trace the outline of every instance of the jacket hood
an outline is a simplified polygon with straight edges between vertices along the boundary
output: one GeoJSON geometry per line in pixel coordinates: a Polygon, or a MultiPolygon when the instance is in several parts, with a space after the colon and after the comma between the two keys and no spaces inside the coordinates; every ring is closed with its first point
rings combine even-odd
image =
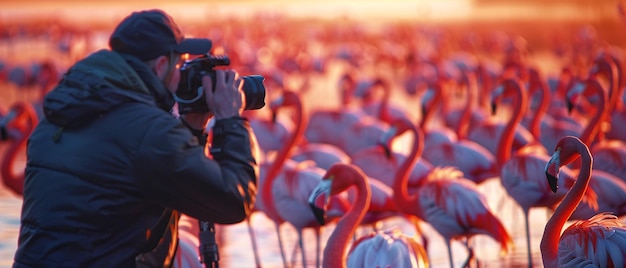
{"type": "Polygon", "coordinates": [[[145,64],[138,59],[134,57],[107,50],[101,50],[88,56],[71,67],[57,86],[45,96],[43,104],[44,114],[47,120],[64,128],[72,128],[81,126],[92,121],[108,111],[122,104],[130,102],[140,102],[157,106],[164,110],[170,111],[174,103],[172,95],[145,64]]]}

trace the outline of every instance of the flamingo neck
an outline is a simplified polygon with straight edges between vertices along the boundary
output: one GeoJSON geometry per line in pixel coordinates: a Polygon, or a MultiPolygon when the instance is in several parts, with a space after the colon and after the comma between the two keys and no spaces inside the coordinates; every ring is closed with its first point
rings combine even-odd
{"type": "Polygon", "coordinates": [[[437,107],[442,104],[442,93],[443,95],[442,88],[439,81],[437,82],[433,89],[435,91],[434,94],[433,98],[425,108],[423,111],[422,119],[419,125],[419,126],[423,131],[427,131],[428,126],[434,115],[436,107],[437,107]]]}
{"type": "Polygon", "coordinates": [[[601,142],[604,137],[597,135],[601,130],[603,119],[608,116],[608,107],[605,105],[606,101],[607,95],[603,88],[599,84],[596,80],[591,80],[587,83],[589,91],[590,89],[592,94],[596,94],[599,98],[598,107],[600,107],[593,116],[585,128],[581,135],[581,139],[585,144],[592,145],[595,138],[599,136],[601,142]]]}
{"type": "Polygon", "coordinates": [[[462,114],[456,127],[456,133],[459,140],[466,139],[467,135],[471,118],[471,114],[473,109],[473,105],[476,100],[477,89],[476,86],[476,80],[475,76],[471,73],[467,73],[465,76],[466,89],[467,93],[467,100],[463,110],[462,114]]]}
{"type": "Polygon", "coordinates": [[[298,100],[294,106],[295,114],[294,119],[295,123],[295,127],[294,131],[285,144],[278,152],[273,162],[270,166],[266,175],[266,177],[262,186],[261,194],[264,201],[265,211],[269,218],[281,223],[283,220],[275,206],[272,192],[273,184],[281,170],[286,160],[293,150],[295,144],[298,144],[303,137],[306,123],[304,117],[304,113],[301,102],[298,100]]]}
{"type": "Polygon", "coordinates": [[[393,197],[394,201],[400,210],[409,212],[419,208],[414,204],[417,204],[417,195],[410,196],[408,190],[408,182],[411,168],[413,167],[422,153],[423,147],[422,143],[423,141],[423,134],[415,126],[411,125],[410,130],[413,134],[413,141],[410,153],[397,170],[393,182],[393,197]]]}
{"type": "Polygon", "coordinates": [[[13,173],[14,167],[13,169],[18,153],[22,151],[26,145],[27,138],[28,136],[27,132],[20,131],[20,137],[17,139],[10,142],[10,144],[6,150],[3,158],[1,163],[0,172],[2,176],[3,183],[16,194],[23,196],[24,188],[24,180],[25,178],[23,169],[19,174],[13,173]]]}
{"type": "MultiPolygon", "coordinates": [[[[590,181],[591,169],[593,161],[590,151],[583,143],[577,142],[576,152],[581,156],[582,165],[575,183],[554,212],[553,216],[549,219],[545,227],[540,246],[541,249],[543,262],[545,267],[559,267],[558,262],[558,247],[561,231],[564,225],[578,205],[581,201],[590,181]]],[[[560,159],[568,158],[568,156],[562,155],[560,159]]]]}
{"type": "Polygon", "coordinates": [[[379,119],[384,122],[390,122],[393,120],[390,113],[389,108],[389,103],[391,95],[390,89],[386,86],[382,86],[383,91],[383,95],[379,109],[378,114],[379,112],[379,119]]]}
{"type": "Polygon", "coordinates": [[[498,156],[499,166],[503,166],[508,160],[511,156],[511,150],[513,146],[513,141],[516,127],[518,126],[522,119],[524,115],[524,110],[527,106],[527,98],[526,94],[522,89],[520,85],[518,80],[512,80],[508,82],[505,82],[505,91],[510,90],[514,90],[515,95],[514,96],[513,111],[511,120],[506,124],[505,128],[500,137],[498,151],[498,156]],[[509,85],[514,83],[514,86],[509,85]]]}
{"type": "Polygon", "coordinates": [[[538,78],[537,79],[536,83],[529,92],[530,96],[536,92],[534,91],[539,91],[540,95],[540,103],[537,109],[532,115],[532,119],[530,125],[530,132],[538,142],[541,138],[541,122],[543,118],[547,112],[550,104],[551,94],[546,85],[538,78]]]}
{"type": "Polygon", "coordinates": [[[328,245],[324,250],[323,267],[325,268],[346,267],[347,253],[349,243],[354,235],[355,232],[365,215],[370,203],[371,197],[371,190],[366,183],[365,178],[361,177],[360,179],[356,180],[353,185],[357,187],[355,202],[342,218],[338,222],[335,229],[329,238],[327,244],[328,245]]]}

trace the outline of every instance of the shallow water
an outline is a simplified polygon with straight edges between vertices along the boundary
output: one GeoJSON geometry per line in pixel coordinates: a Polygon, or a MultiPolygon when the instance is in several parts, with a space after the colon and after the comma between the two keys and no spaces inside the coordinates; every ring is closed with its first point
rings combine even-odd
{"type": "MultiPolygon", "coordinates": [[[[499,255],[499,246],[490,238],[486,236],[478,236],[474,238],[475,253],[479,261],[479,267],[527,267],[525,238],[523,230],[523,219],[519,210],[510,199],[506,199],[501,212],[499,216],[513,237],[515,244],[515,249],[508,255],[502,258],[499,255]]],[[[246,223],[225,226],[219,226],[221,267],[226,268],[230,267],[237,268],[254,267],[254,257],[246,223]]],[[[17,244],[17,238],[21,200],[5,190],[0,188],[0,267],[10,267],[17,244]]],[[[252,215],[252,221],[254,226],[259,247],[259,253],[263,267],[282,267],[282,262],[278,248],[278,244],[273,223],[260,212],[252,215]]],[[[429,225],[423,223],[424,232],[429,240],[428,251],[432,267],[449,267],[447,251],[444,241],[429,225]]],[[[531,210],[532,225],[531,230],[533,264],[537,267],[541,267],[539,244],[544,225],[547,219],[547,212],[542,209],[531,210]]],[[[312,231],[304,231],[307,260],[307,267],[315,267],[315,238],[312,231]]],[[[285,240],[286,251],[289,260],[297,239],[296,231],[288,225],[283,225],[280,230],[285,240]]],[[[393,218],[384,223],[383,229],[394,228],[400,228],[406,235],[414,235],[415,231],[406,221],[400,218],[393,218]]],[[[463,244],[459,242],[452,242],[455,267],[460,267],[467,257],[467,253],[463,244]]],[[[481,185],[481,190],[486,193],[498,193],[500,183],[495,180],[490,180],[481,185]]],[[[331,225],[322,230],[322,246],[335,226],[331,225]]],[[[491,206],[495,209],[500,197],[494,194],[488,200],[491,206]]],[[[301,267],[301,257],[299,253],[295,258],[295,267],[301,267]]],[[[359,230],[358,234],[364,234],[370,230],[359,230]]]]}

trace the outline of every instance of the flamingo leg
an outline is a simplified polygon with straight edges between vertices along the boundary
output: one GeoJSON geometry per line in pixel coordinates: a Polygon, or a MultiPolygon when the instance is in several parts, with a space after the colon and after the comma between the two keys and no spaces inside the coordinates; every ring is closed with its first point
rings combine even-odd
{"type": "Polygon", "coordinates": [[[468,251],[468,256],[465,262],[462,267],[469,268],[471,267],[471,264],[474,259],[476,263],[476,267],[479,267],[478,259],[476,258],[475,257],[473,246],[471,244],[469,236],[465,241],[465,245],[468,251]]]}
{"type": "Polygon", "coordinates": [[[529,217],[529,211],[528,209],[524,209],[525,226],[526,236],[527,250],[528,264],[528,268],[533,267],[532,258],[531,247],[530,242],[531,244],[530,237],[529,217]]]}
{"type": "Polygon", "coordinates": [[[258,247],[256,241],[256,236],[253,228],[251,224],[251,217],[247,217],[246,221],[248,228],[249,235],[251,239],[251,243],[252,245],[255,262],[255,266],[258,268],[261,268],[261,264],[259,255],[258,251],[258,247]]]}
{"type": "Polygon", "coordinates": [[[449,239],[446,240],[446,245],[447,247],[449,260],[450,266],[450,268],[454,268],[454,265],[452,253],[451,244],[449,239]]]}
{"type": "Polygon", "coordinates": [[[282,236],[280,230],[280,225],[277,223],[275,223],[275,226],[278,240],[279,246],[280,251],[283,262],[284,267],[287,268],[289,267],[287,263],[286,255],[285,254],[283,245],[282,236]]]}
{"type": "Polygon", "coordinates": [[[321,259],[320,255],[321,249],[321,236],[320,231],[321,233],[321,229],[315,229],[316,237],[316,266],[317,268],[321,267],[321,259]]]}

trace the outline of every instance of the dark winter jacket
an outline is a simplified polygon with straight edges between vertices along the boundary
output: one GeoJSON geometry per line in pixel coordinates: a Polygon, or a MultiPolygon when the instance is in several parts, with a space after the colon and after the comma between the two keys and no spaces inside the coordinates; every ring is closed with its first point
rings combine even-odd
{"type": "Polygon", "coordinates": [[[251,130],[247,121],[241,118],[222,119],[215,122],[211,152],[213,160],[204,155],[204,147],[180,121],[169,113],[173,105],[172,96],[145,64],[132,57],[107,50],[101,50],[78,62],[70,68],[56,88],[47,95],[44,101],[45,117],[33,132],[28,142],[24,200],[22,210],[20,231],[14,267],[135,267],[135,257],[154,248],[163,234],[164,229],[172,228],[172,221],[177,220],[175,210],[202,220],[225,224],[237,223],[246,218],[255,201],[257,165],[252,153],[251,130]]]}

